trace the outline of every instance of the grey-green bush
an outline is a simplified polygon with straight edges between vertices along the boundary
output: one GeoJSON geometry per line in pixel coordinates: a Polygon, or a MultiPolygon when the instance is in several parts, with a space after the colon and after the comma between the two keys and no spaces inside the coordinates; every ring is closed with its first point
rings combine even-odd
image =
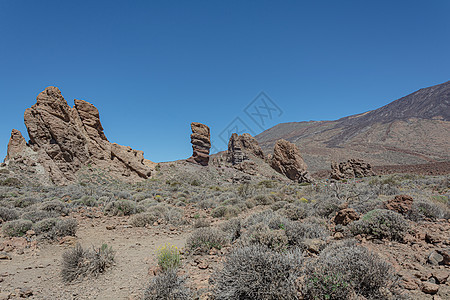
{"type": "Polygon", "coordinates": [[[77,244],[74,248],[70,249],[63,253],[62,258],[62,265],[61,276],[64,282],[70,282],[88,275],[96,276],[104,272],[113,265],[115,252],[109,247],[105,244],[98,248],[88,249],[83,249],[81,245],[77,244]]]}
{"type": "Polygon", "coordinates": [[[188,238],[186,244],[188,250],[195,251],[206,252],[213,248],[220,249],[229,242],[225,233],[215,228],[207,227],[199,228],[194,231],[188,238]]]}
{"type": "Polygon", "coordinates": [[[383,289],[388,289],[394,284],[396,277],[392,266],[364,247],[358,246],[351,242],[338,242],[324,249],[317,260],[310,261],[306,266],[306,276],[304,280],[302,291],[305,299],[327,299],[334,300],[348,299],[355,294],[358,296],[363,296],[369,299],[384,299],[383,294],[383,289]]]}
{"type": "Polygon", "coordinates": [[[236,249],[227,256],[222,269],[213,274],[212,279],[213,284],[212,291],[213,299],[218,300],[252,299],[277,300],[285,299],[288,300],[294,300],[299,299],[296,283],[297,278],[301,275],[301,267],[303,263],[303,258],[300,250],[293,250],[280,253],[271,250],[266,247],[258,245],[255,245],[236,249]]]}
{"type": "Polygon", "coordinates": [[[19,219],[17,220],[8,221],[2,225],[2,229],[5,235],[13,237],[19,237],[25,235],[26,232],[32,228],[32,222],[28,220],[19,219]]]}
{"type": "Polygon", "coordinates": [[[153,278],[148,287],[145,291],[143,299],[146,300],[188,300],[193,299],[191,290],[185,285],[186,277],[179,277],[177,274],[175,269],[170,269],[164,272],[153,278]]]}
{"type": "Polygon", "coordinates": [[[359,220],[351,223],[348,227],[353,235],[362,234],[366,234],[379,239],[386,238],[392,240],[402,241],[409,228],[408,222],[402,215],[390,210],[382,209],[375,209],[367,213],[359,220]]]}

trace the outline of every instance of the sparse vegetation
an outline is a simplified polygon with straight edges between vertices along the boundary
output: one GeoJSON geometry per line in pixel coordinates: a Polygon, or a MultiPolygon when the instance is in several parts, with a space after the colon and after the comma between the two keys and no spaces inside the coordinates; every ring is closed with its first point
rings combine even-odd
{"type": "Polygon", "coordinates": [[[164,272],[170,269],[174,269],[178,268],[181,264],[181,257],[179,249],[175,246],[170,244],[166,244],[157,249],[157,258],[158,264],[164,272]]]}
{"type": "Polygon", "coordinates": [[[186,278],[178,276],[176,270],[170,269],[160,274],[152,279],[149,285],[144,294],[143,300],[158,300],[162,299],[175,300],[189,300],[193,299],[191,290],[186,286],[186,278]]]}
{"type": "Polygon", "coordinates": [[[104,272],[114,264],[114,256],[115,254],[111,247],[104,243],[100,248],[87,249],[83,249],[79,243],[75,247],[63,253],[62,260],[62,267],[61,274],[63,281],[70,282],[88,275],[96,276],[104,272]]]}
{"type": "Polygon", "coordinates": [[[383,239],[384,238],[402,241],[409,228],[407,220],[401,215],[393,211],[382,209],[375,209],[363,215],[361,219],[352,223],[349,228],[354,235],[361,234],[366,234],[375,238],[383,239]]]}
{"type": "Polygon", "coordinates": [[[222,269],[217,272],[213,275],[213,299],[220,300],[249,299],[299,299],[296,284],[296,280],[301,274],[301,267],[303,262],[303,258],[301,252],[297,250],[288,251],[283,253],[275,252],[263,246],[255,245],[236,249],[227,256],[222,269]]]}

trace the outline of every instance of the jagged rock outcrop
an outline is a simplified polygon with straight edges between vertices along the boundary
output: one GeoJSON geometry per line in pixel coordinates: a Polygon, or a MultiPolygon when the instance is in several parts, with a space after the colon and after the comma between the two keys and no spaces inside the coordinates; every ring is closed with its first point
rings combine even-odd
{"type": "Polygon", "coordinates": [[[201,123],[193,122],[191,124],[192,135],[191,133],[191,142],[193,150],[193,155],[186,161],[204,166],[207,166],[209,161],[209,152],[211,147],[210,138],[210,131],[209,127],[201,123]]]}
{"type": "Polygon", "coordinates": [[[127,147],[110,143],[104,134],[97,108],[93,105],[83,100],[74,100],[75,105],[71,108],[61,94],[60,90],[55,87],[48,87],[37,96],[37,103],[25,110],[24,119],[30,140],[24,145],[20,133],[13,131],[8,148],[8,155],[6,160],[10,160],[13,154],[21,153],[26,156],[31,153],[35,163],[42,165],[52,181],[57,184],[65,184],[75,181],[77,172],[83,167],[88,165],[106,170],[108,174],[117,178],[126,179],[131,181],[148,178],[151,173],[152,162],[144,159],[142,151],[137,151],[127,147]]]}
{"type": "Polygon", "coordinates": [[[396,195],[394,199],[391,199],[383,203],[386,209],[395,211],[401,214],[407,214],[412,208],[413,203],[413,199],[411,196],[407,195],[396,195]]]}
{"type": "Polygon", "coordinates": [[[300,152],[297,146],[283,139],[277,141],[274,147],[274,151],[273,155],[269,158],[270,165],[278,172],[284,175],[290,179],[295,181],[302,182],[313,182],[313,180],[310,176],[307,171],[307,166],[300,154],[300,152]]]}
{"type": "Polygon", "coordinates": [[[233,133],[229,140],[228,146],[227,157],[227,161],[235,165],[241,163],[246,160],[250,160],[250,156],[260,157],[258,158],[264,159],[264,155],[262,150],[257,141],[254,137],[247,133],[243,133],[242,135],[238,135],[237,133],[233,133]]]}
{"type": "Polygon", "coordinates": [[[5,160],[8,160],[15,157],[21,153],[26,149],[27,145],[27,144],[24,138],[19,130],[13,129],[11,133],[11,136],[8,144],[7,153],[5,160]]]}
{"type": "Polygon", "coordinates": [[[370,164],[363,161],[359,159],[350,159],[346,162],[337,163],[332,161],[331,168],[331,173],[330,178],[338,180],[364,177],[371,176],[375,175],[370,164]]]}

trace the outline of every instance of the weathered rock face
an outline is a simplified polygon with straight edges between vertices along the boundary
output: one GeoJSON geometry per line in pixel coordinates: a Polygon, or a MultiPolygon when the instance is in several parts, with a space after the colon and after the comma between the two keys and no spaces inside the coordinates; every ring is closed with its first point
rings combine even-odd
{"type": "Polygon", "coordinates": [[[8,144],[6,160],[13,158],[23,152],[27,145],[25,140],[19,130],[13,129],[11,133],[11,136],[8,144]]]}
{"type": "Polygon", "coordinates": [[[83,167],[89,165],[107,170],[109,174],[117,178],[122,178],[131,180],[144,179],[150,176],[152,163],[143,158],[143,152],[115,144],[111,144],[106,138],[101,124],[98,110],[91,104],[82,100],[75,100],[75,105],[72,109],[64,99],[59,89],[55,87],[48,87],[38,95],[36,104],[25,110],[24,119],[30,139],[28,146],[21,141],[21,134],[13,131],[9,146],[7,159],[11,159],[11,153],[16,153],[19,148],[21,153],[25,147],[27,151],[36,154],[36,163],[41,164],[53,182],[57,184],[66,184],[76,180],[76,173],[83,167]]]}
{"type": "Polygon", "coordinates": [[[195,163],[203,166],[207,166],[209,161],[209,152],[211,147],[210,138],[210,131],[209,127],[201,123],[193,122],[191,125],[192,134],[191,135],[191,142],[193,150],[193,155],[187,159],[188,162],[195,163]]]}
{"type": "Polygon", "coordinates": [[[407,195],[398,195],[393,199],[391,199],[383,203],[386,209],[395,211],[401,214],[405,214],[409,212],[412,209],[413,199],[411,196],[407,195]]]}
{"type": "Polygon", "coordinates": [[[255,138],[248,133],[244,133],[240,135],[233,133],[229,141],[228,146],[227,157],[227,161],[232,163],[234,165],[238,164],[246,160],[249,160],[251,155],[264,159],[264,155],[262,150],[255,138]]]}
{"type": "Polygon", "coordinates": [[[307,171],[307,166],[300,154],[300,152],[297,146],[283,139],[277,141],[274,147],[274,152],[269,161],[271,166],[278,172],[284,175],[290,179],[295,181],[302,182],[312,182],[313,180],[309,175],[307,171]]]}
{"type": "Polygon", "coordinates": [[[345,179],[358,178],[370,176],[374,176],[375,175],[370,164],[363,161],[359,159],[351,159],[346,162],[337,163],[332,161],[331,168],[332,170],[330,178],[338,180],[345,179]]]}
{"type": "Polygon", "coordinates": [[[346,208],[337,212],[336,216],[334,218],[334,223],[336,224],[340,224],[345,226],[354,221],[359,219],[359,215],[358,214],[354,209],[350,208],[346,208]]]}

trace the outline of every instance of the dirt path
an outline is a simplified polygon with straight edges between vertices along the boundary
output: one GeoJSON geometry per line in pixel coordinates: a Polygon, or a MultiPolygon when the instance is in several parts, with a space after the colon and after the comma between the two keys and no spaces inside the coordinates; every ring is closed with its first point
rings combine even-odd
{"type": "Polygon", "coordinates": [[[76,238],[66,239],[64,243],[48,243],[40,244],[36,250],[25,249],[24,254],[12,254],[12,260],[0,260],[0,295],[13,294],[9,297],[14,299],[27,290],[31,290],[33,294],[29,299],[140,299],[151,277],[147,274],[150,267],[155,265],[155,249],[167,242],[183,248],[189,231],[168,230],[168,226],[163,226],[147,228],[130,228],[126,218],[114,217],[104,217],[98,215],[93,218],[74,216],[80,220],[76,238]],[[63,283],[60,276],[62,253],[73,246],[76,242],[80,242],[83,247],[100,246],[105,243],[116,251],[116,265],[105,273],[96,278],[86,278],[80,282],[69,284],[63,283]]]}

